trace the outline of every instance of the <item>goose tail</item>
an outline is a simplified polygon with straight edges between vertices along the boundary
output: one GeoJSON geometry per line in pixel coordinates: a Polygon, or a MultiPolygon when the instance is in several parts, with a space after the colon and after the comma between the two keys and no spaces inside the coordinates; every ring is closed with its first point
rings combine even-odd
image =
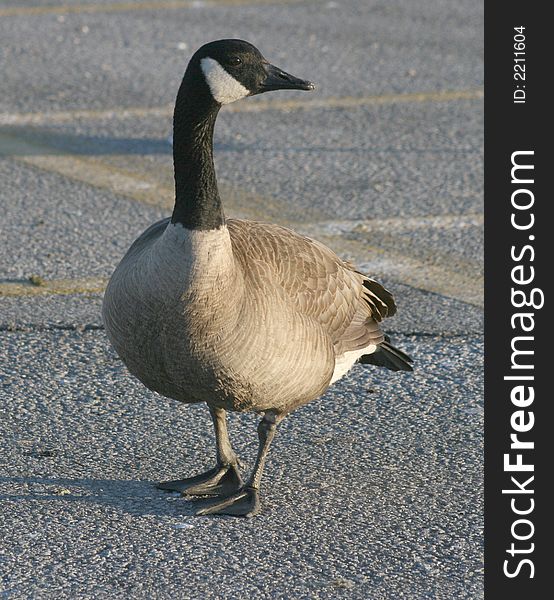
{"type": "Polygon", "coordinates": [[[393,371],[413,371],[412,363],[413,359],[408,355],[394,346],[387,339],[378,346],[376,351],[370,354],[362,355],[358,361],[362,364],[369,364],[387,368],[393,371]]]}

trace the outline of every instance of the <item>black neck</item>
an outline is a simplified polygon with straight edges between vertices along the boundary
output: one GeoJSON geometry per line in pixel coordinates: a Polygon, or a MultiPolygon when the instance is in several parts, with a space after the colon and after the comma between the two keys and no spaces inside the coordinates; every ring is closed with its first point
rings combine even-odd
{"type": "Polygon", "coordinates": [[[173,123],[173,151],[176,198],[171,223],[180,223],[188,229],[207,230],[218,228],[224,223],[225,219],[218,191],[213,158],[213,131],[220,105],[215,101],[201,75],[195,75],[188,70],[181,84],[176,101],[173,123]]]}

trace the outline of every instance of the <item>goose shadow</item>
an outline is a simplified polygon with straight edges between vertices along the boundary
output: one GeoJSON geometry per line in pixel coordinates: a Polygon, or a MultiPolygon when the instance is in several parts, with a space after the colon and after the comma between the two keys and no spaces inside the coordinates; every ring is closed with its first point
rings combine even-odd
{"type": "MultiPolygon", "coordinates": [[[[41,126],[26,126],[2,125],[0,132],[12,140],[6,147],[6,152],[14,156],[60,155],[69,154],[78,156],[145,155],[172,156],[171,130],[169,128],[166,136],[156,137],[121,137],[74,133],[66,131],[57,131],[41,126]]],[[[279,152],[319,154],[324,153],[398,153],[405,150],[393,148],[372,148],[349,146],[344,147],[315,145],[311,146],[288,144],[279,152]]],[[[261,140],[250,142],[231,141],[227,139],[214,140],[214,148],[216,152],[233,153],[242,153],[252,151],[275,152],[275,146],[266,144],[261,140]]],[[[421,149],[412,149],[416,151],[426,151],[421,149]]]]}
{"type": "MultiPolygon", "coordinates": [[[[5,138],[6,153],[13,156],[33,156],[56,155],[95,156],[126,155],[136,156],[147,155],[171,156],[173,151],[171,132],[168,128],[167,136],[155,137],[142,137],[108,136],[88,134],[79,134],[66,131],[57,131],[41,126],[9,126],[0,126],[0,135],[4,134],[5,138]]],[[[258,143],[249,144],[241,142],[217,141],[213,145],[216,151],[239,153],[254,149],[265,149],[258,143]]],[[[0,137],[0,151],[2,141],[0,137]]]]}
{"type": "Polygon", "coordinates": [[[80,134],[64,131],[55,131],[45,127],[19,126],[1,126],[0,132],[5,138],[3,142],[7,153],[14,156],[54,155],[70,154],[79,156],[128,155],[172,155],[172,147],[168,137],[122,137],[80,134]]]}
{"type": "Polygon", "coordinates": [[[59,504],[61,511],[64,504],[89,504],[112,508],[134,516],[185,517],[194,516],[196,510],[194,501],[155,488],[158,482],[150,481],[97,479],[87,478],[11,477],[0,476],[0,502],[21,502],[19,501],[59,504]],[[13,492],[8,491],[12,488],[13,492]]]}

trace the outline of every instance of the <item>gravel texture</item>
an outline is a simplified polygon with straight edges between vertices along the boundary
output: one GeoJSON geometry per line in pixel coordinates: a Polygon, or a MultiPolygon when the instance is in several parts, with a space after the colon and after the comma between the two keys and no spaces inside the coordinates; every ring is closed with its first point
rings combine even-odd
{"type": "MultiPolygon", "coordinates": [[[[482,308],[463,302],[464,292],[453,283],[449,297],[408,285],[405,269],[381,277],[398,299],[399,315],[384,324],[395,344],[415,357],[416,371],[406,375],[360,365],[317,401],[293,413],[279,428],[263,480],[261,516],[251,519],[193,517],[193,503],[154,488],[155,481],[194,474],[212,464],[215,446],[206,407],[184,407],[150,392],[130,376],[108,344],[100,318],[101,294],[0,297],[0,598],[49,599],[267,599],[474,600],[483,595],[482,552],[482,308]]],[[[199,2],[175,10],[152,5],[148,10],[101,10],[101,0],[87,0],[88,12],[23,12],[24,8],[60,6],[56,0],[0,2],[2,92],[0,108],[0,287],[36,276],[47,280],[106,278],[135,236],[169,211],[113,193],[107,185],[84,183],[87,165],[106,174],[112,168],[149,181],[162,196],[172,185],[170,114],[162,110],[172,103],[190,53],[203,42],[222,37],[242,37],[255,43],[274,64],[319,84],[314,94],[284,93],[247,102],[367,97],[383,94],[479,90],[483,83],[482,7],[468,0],[376,0],[316,1],[214,6],[199,2]],[[45,112],[95,109],[105,112],[51,120],[45,112]],[[65,157],[81,159],[79,173],[61,175],[65,157]],[[163,108],[158,114],[121,115],[123,107],[163,108]],[[35,113],[35,122],[23,124],[26,113],[35,113]]],[[[476,99],[332,106],[299,110],[223,111],[216,130],[216,167],[228,215],[247,215],[335,235],[337,253],[354,256],[362,268],[408,257],[418,269],[437,268],[445,280],[481,282],[482,275],[482,100],[476,99]]],[[[255,415],[230,415],[234,447],[251,468],[257,444],[255,415]]],[[[78,10],[79,0],[63,1],[78,10]]]]}

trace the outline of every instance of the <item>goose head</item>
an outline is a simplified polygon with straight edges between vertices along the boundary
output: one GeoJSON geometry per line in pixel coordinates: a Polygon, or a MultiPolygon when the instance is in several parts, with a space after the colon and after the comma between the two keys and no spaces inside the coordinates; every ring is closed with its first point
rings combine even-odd
{"type": "Polygon", "coordinates": [[[243,40],[229,39],[225,39],[211,42],[203,46],[195,53],[190,62],[187,70],[202,78],[207,86],[215,102],[221,105],[227,104],[246,97],[270,91],[286,89],[295,90],[313,90],[315,87],[313,83],[298,78],[269,63],[255,46],[243,40]]]}
{"type": "Polygon", "coordinates": [[[252,44],[241,40],[225,39],[208,43],[197,50],[189,62],[177,95],[173,121],[173,152],[176,198],[172,220],[173,224],[179,223],[188,230],[198,229],[205,230],[218,229],[225,221],[221,200],[219,196],[213,159],[213,136],[216,119],[221,106],[249,96],[280,89],[311,90],[315,87],[313,83],[297,78],[270,64],[252,44]]]}

